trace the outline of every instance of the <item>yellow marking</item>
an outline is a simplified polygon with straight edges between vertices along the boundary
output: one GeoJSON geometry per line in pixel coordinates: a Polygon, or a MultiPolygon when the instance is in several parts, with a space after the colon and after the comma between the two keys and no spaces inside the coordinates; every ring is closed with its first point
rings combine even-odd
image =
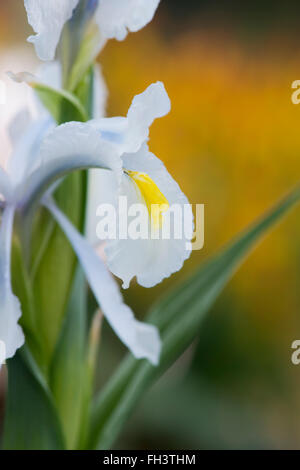
{"type": "Polygon", "coordinates": [[[155,229],[159,229],[162,225],[162,213],[167,211],[169,207],[168,201],[153,180],[145,173],[134,171],[126,170],[126,174],[128,174],[137,186],[146,204],[149,214],[151,222],[155,229]]]}

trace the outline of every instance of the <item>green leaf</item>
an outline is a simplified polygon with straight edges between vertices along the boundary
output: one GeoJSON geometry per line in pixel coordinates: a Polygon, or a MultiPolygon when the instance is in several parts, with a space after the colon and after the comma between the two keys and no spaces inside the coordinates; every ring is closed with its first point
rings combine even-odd
{"type": "Polygon", "coordinates": [[[60,426],[55,409],[45,382],[33,360],[24,347],[22,352],[18,351],[14,358],[8,361],[8,396],[6,408],[5,426],[4,433],[4,448],[11,450],[60,450],[64,448],[64,444],[60,426]]]}
{"type": "MultiPolygon", "coordinates": [[[[76,265],[76,257],[68,241],[62,231],[53,221],[51,216],[42,210],[38,216],[34,232],[32,271],[33,282],[36,305],[38,329],[42,338],[46,363],[49,364],[58,339],[69,297],[76,265]]],[[[56,203],[81,233],[84,227],[87,187],[87,171],[77,171],[66,177],[55,193],[56,203]]],[[[91,108],[93,100],[93,67],[90,67],[78,85],[74,97],[83,109],[86,118],[91,117],[91,108]]],[[[76,109],[71,107],[65,99],[62,103],[57,102],[57,113],[60,117],[60,123],[69,120],[76,120],[76,109]]],[[[31,226],[30,215],[28,218],[31,226]]],[[[29,232],[30,226],[26,232],[29,232]]]]}
{"type": "Polygon", "coordinates": [[[85,34],[84,39],[81,44],[79,51],[74,64],[73,63],[72,69],[67,82],[66,88],[72,92],[74,92],[82,79],[95,60],[98,50],[99,43],[101,39],[99,36],[99,30],[95,23],[91,23],[85,34]]]}
{"type": "Polygon", "coordinates": [[[273,209],[202,266],[191,278],[168,295],[151,310],[148,320],[159,327],[162,339],[162,352],[159,366],[155,368],[145,361],[137,361],[132,356],[128,356],[97,398],[93,408],[90,437],[87,448],[107,449],[111,447],[140,397],[151,384],[177,359],[196,337],[204,317],[234,273],[256,244],[300,199],[300,189],[296,188],[273,209]]]}
{"type": "Polygon", "coordinates": [[[67,310],[64,326],[53,359],[50,374],[50,385],[62,424],[68,450],[69,449],[76,449],[80,438],[82,421],[85,421],[84,414],[87,410],[86,401],[88,394],[89,385],[87,365],[87,327],[86,294],[87,286],[82,272],[78,268],[75,278],[69,304],[67,310]]]}
{"type": "Polygon", "coordinates": [[[70,121],[80,121],[84,122],[88,120],[88,116],[84,107],[79,99],[72,93],[62,89],[56,89],[38,82],[32,82],[31,85],[37,94],[41,102],[50,113],[57,123],[60,124],[70,121]]]}
{"type": "MultiPolygon", "coordinates": [[[[49,364],[57,342],[65,314],[65,310],[67,306],[76,266],[76,257],[67,239],[57,224],[53,224],[44,253],[37,269],[35,269],[33,286],[36,305],[37,317],[36,321],[38,330],[42,340],[46,362],[49,364]]],[[[73,224],[81,231],[84,224],[84,219],[86,175],[78,172],[67,177],[63,182],[56,192],[56,200],[60,208],[68,217],[73,224]]],[[[52,224],[51,216],[44,212],[42,218],[44,224],[52,224]]]]}
{"type": "Polygon", "coordinates": [[[93,119],[94,93],[94,66],[91,66],[86,72],[77,86],[74,92],[74,94],[80,101],[84,107],[88,119],[93,119]]]}
{"type": "MultiPolygon", "coordinates": [[[[20,296],[25,314],[23,320],[23,326],[30,351],[41,363],[35,364],[26,346],[9,363],[9,381],[4,444],[6,449],[61,449],[65,447],[63,433],[66,435],[68,448],[75,446],[77,440],[81,439],[87,420],[88,405],[84,405],[84,384],[88,383],[90,392],[90,380],[86,380],[82,373],[88,374],[84,341],[86,334],[84,322],[85,316],[83,287],[86,283],[76,280],[78,300],[73,297],[63,330],[63,338],[60,335],[76,265],[76,258],[66,238],[47,211],[41,210],[36,216],[30,274],[23,264],[23,258],[18,245],[14,250],[13,262],[14,288],[20,296]],[[47,385],[48,375],[50,371],[55,403],[47,385]],[[57,369],[54,365],[49,369],[54,350],[57,369]],[[37,337],[39,344],[34,344],[37,337]],[[46,376],[41,375],[41,369],[46,376]],[[60,341],[56,350],[59,337],[60,341]],[[58,419],[57,410],[60,415],[58,419]]],[[[68,92],[58,90],[39,84],[32,84],[40,99],[59,124],[70,120],[87,121],[90,112],[93,88],[93,72],[92,67],[78,85],[78,97],[68,92]]],[[[56,199],[60,207],[79,230],[83,230],[86,199],[87,172],[76,172],[66,178],[56,192],[56,199]]]]}
{"type": "Polygon", "coordinates": [[[44,363],[43,358],[43,349],[40,340],[40,336],[38,330],[37,331],[35,305],[32,288],[31,280],[24,262],[24,256],[20,242],[19,237],[15,236],[13,238],[11,267],[13,274],[13,291],[20,301],[22,308],[22,316],[20,320],[20,324],[26,337],[26,343],[38,364],[42,367],[44,363]]]}

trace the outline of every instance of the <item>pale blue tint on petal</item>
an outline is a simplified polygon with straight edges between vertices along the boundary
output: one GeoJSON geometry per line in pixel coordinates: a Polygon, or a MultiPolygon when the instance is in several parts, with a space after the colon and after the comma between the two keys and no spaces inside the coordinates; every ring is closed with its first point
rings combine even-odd
{"type": "Polygon", "coordinates": [[[94,14],[98,5],[98,2],[94,0],[79,0],[77,7],[75,8],[72,16],[66,24],[66,30],[69,36],[68,43],[69,55],[70,67],[76,59],[82,43],[86,29],[94,14]]]}
{"type": "Polygon", "coordinates": [[[99,0],[79,0],[79,2],[73,13],[72,17],[69,21],[70,27],[75,30],[77,28],[82,26],[88,22],[93,16],[94,15],[99,3],[99,0]]]}
{"type": "Polygon", "coordinates": [[[9,136],[12,147],[16,147],[20,139],[32,121],[32,118],[28,108],[24,107],[16,113],[10,121],[7,127],[7,131],[9,136]]]}
{"type": "Polygon", "coordinates": [[[151,325],[136,320],[130,308],[124,303],[117,284],[109,272],[101,259],[90,245],[73,226],[60,210],[52,203],[48,201],[45,204],[59,224],[71,243],[85,272],[87,279],[105,317],[117,335],[128,348],[136,358],[145,358],[155,365],[158,363],[160,354],[161,344],[157,328],[151,325]]]}
{"type": "MultiPolygon", "coordinates": [[[[2,195],[6,201],[8,199],[11,197],[12,188],[11,183],[9,176],[0,165],[0,195],[2,195]]],[[[1,198],[0,200],[1,202],[1,198]]]]}
{"type": "Polygon", "coordinates": [[[103,76],[101,68],[99,64],[94,64],[93,90],[93,107],[92,118],[96,119],[104,117],[106,113],[106,109],[108,93],[107,85],[103,76]]]}
{"type": "Polygon", "coordinates": [[[15,354],[16,350],[22,346],[24,342],[24,336],[21,328],[18,323],[18,321],[21,316],[21,310],[19,300],[12,294],[11,280],[10,265],[11,247],[14,213],[15,208],[12,206],[7,206],[2,213],[0,232],[0,340],[4,343],[6,352],[6,359],[11,357],[15,354]]]}
{"type": "Polygon", "coordinates": [[[90,123],[101,135],[103,139],[117,145],[120,149],[120,153],[123,153],[126,139],[126,133],[128,129],[128,122],[127,118],[121,117],[113,117],[111,118],[103,118],[92,120],[91,119],[90,123]]]}
{"type": "Polygon", "coordinates": [[[11,177],[12,182],[16,186],[23,182],[26,178],[38,168],[40,164],[39,154],[42,141],[50,130],[56,126],[52,118],[48,114],[41,119],[31,122],[24,131],[24,132],[20,134],[13,151],[13,153],[8,163],[8,171],[11,177]]]}
{"type": "Polygon", "coordinates": [[[38,157],[39,167],[30,175],[31,176],[18,187],[17,198],[20,204],[25,210],[37,202],[53,183],[65,176],[69,173],[76,170],[92,168],[100,168],[110,170],[114,172],[119,179],[122,172],[122,162],[117,148],[110,143],[102,139],[100,133],[87,123],[71,122],[57,127],[48,134],[42,143],[38,157]]]}
{"type": "Polygon", "coordinates": [[[87,0],[87,4],[86,8],[87,10],[90,14],[95,12],[96,8],[98,7],[99,1],[100,0],[87,0]]]}
{"type": "Polygon", "coordinates": [[[149,129],[154,120],[164,116],[169,113],[171,106],[170,100],[162,82],[157,82],[152,84],[142,93],[135,96],[128,111],[127,118],[122,117],[106,118],[98,119],[90,121],[91,125],[100,131],[103,138],[108,140],[119,146],[121,153],[133,153],[138,151],[149,136],[149,129]]]}

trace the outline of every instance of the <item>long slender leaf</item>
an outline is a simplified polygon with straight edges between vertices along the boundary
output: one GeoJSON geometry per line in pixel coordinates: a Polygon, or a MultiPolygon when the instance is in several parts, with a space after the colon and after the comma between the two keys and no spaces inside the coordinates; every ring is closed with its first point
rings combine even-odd
{"type": "MultiPolygon", "coordinates": [[[[60,229],[53,221],[49,214],[42,212],[39,216],[36,230],[38,241],[33,250],[38,262],[34,264],[33,276],[34,282],[34,291],[38,313],[38,325],[40,333],[43,339],[44,353],[48,364],[56,346],[69,298],[76,266],[76,257],[67,239],[60,229]]],[[[72,120],[85,120],[91,118],[92,114],[93,90],[93,67],[91,67],[82,78],[74,94],[59,90],[62,95],[53,95],[53,90],[48,88],[43,89],[45,95],[41,96],[41,89],[35,88],[40,98],[49,109],[48,102],[55,108],[52,114],[59,124],[72,120]],[[81,116],[77,115],[80,111],[81,116]]],[[[87,187],[87,173],[83,171],[68,175],[57,190],[55,196],[57,204],[77,228],[82,232],[84,228],[87,187]]]]}
{"type": "MultiPolygon", "coordinates": [[[[37,323],[39,332],[43,341],[44,355],[48,364],[50,361],[56,345],[64,318],[65,310],[67,306],[76,266],[76,258],[66,238],[57,225],[54,225],[44,254],[36,271],[33,285],[37,312],[37,323]]],[[[83,226],[83,212],[84,214],[83,194],[85,194],[84,175],[78,173],[69,175],[56,192],[56,199],[59,205],[68,216],[74,225],[81,230],[83,226]],[[66,197],[66,194],[72,196],[66,197]]],[[[47,214],[44,214],[45,224],[52,221],[47,214]]]]}
{"type": "Polygon", "coordinates": [[[63,328],[52,362],[50,373],[50,386],[58,411],[62,424],[67,446],[70,449],[75,449],[79,440],[81,432],[81,422],[83,417],[83,413],[87,408],[85,404],[87,393],[88,382],[87,373],[87,329],[86,292],[87,288],[85,279],[80,269],[78,269],[75,278],[63,328]]]}
{"type": "Polygon", "coordinates": [[[101,449],[106,449],[111,447],[142,394],[182,353],[196,336],[203,318],[234,273],[256,244],[300,199],[300,189],[297,188],[281,201],[268,213],[206,263],[189,279],[181,286],[167,296],[151,310],[148,320],[156,324],[160,329],[163,345],[160,365],[156,368],[145,361],[137,361],[132,356],[128,356],[112,378],[96,399],[94,405],[91,420],[91,426],[90,439],[86,446],[101,449]]]}
{"type": "Polygon", "coordinates": [[[30,357],[25,358],[24,353],[18,352],[13,359],[8,361],[8,402],[6,408],[6,412],[4,436],[4,448],[11,450],[59,450],[64,448],[64,444],[61,430],[56,411],[45,383],[41,375],[38,368],[30,357]]]}

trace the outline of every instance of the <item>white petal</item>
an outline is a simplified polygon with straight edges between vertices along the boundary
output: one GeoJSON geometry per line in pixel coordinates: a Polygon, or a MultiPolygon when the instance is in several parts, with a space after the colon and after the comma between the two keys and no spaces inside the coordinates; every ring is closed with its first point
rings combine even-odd
{"type": "Polygon", "coordinates": [[[12,189],[11,181],[9,176],[0,165],[0,195],[2,195],[6,200],[10,198],[11,197],[12,189]]]}
{"type": "Polygon", "coordinates": [[[24,108],[19,111],[16,114],[11,120],[8,125],[8,131],[11,142],[13,146],[16,146],[22,136],[26,131],[32,120],[32,118],[28,109],[24,108]]]}
{"type": "Polygon", "coordinates": [[[94,79],[93,102],[93,118],[96,119],[104,117],[106,113],[106,108],[108,93],[107,87],[105,81],[103,77],[101,68],[99,64],[94,64],[94,74],[93,81],[94,79]]]}
{"type": "Polygon", "coordinates": [[[85,232],[88,240],[93,246],[97,246],[100,242],[96,234],[96,229],[98,221],[97,215],[97,209],[101,203],[107,203],[115,205],[116,194],[118,193],[118,185],[116,177],[114,173],[103,170],[96,170],[89,170],[88,189],[88,196],[86,218],[86,230],[85,232]]]}
{"type": "Polygon", "coordinates": [[[105,317],[121,340],[130,350],[136,358],[147,358],[151,363],[156,364],[158,363],[160,351],[160,341],[158,332],[156,327],[141,322],[135,319],[131,309],[124,303],[117,284],[108,271],[101,259],[89,244],[77,231],[68,220],[53,203],[46,202],[45,204],[51,212],[64,231],[75,251],[85,272],[90,285],[105,317]]]}
{"type": "Polygon", "coordinates": [[[19,188],[17,197],[26,205],[42,196],[49,186],[60,178],[72,171],[90,168],[102,168],[114,171],[117,175],[121,175],[122,163],[119,154],[118,149],[109,142],[103,140],[100,133],[87,123],[70,122],[57,127],[46,136],[41,146],[38,158],[40,165],[19,188]]]}
{"type": "Polygon", "coordinates": [[[41,119],[33,121],[21,132],[18,139],[15,138],[15,144],[12,155],[8,162],[8,172],[15,187],[21,183],[26,182],[26,178],[38,168],[41,162],[39,158],[39,154],[42,141],[54,126],[54,123],[50,115],[44,115],[41,119]]]}
{"type": "Polygon", "coordinates": [[[42,64],[38,69],[36,75],[38,79],[38,82],[40,82],[51,87],[56,89],[60,89],[62,85],[62,74],[61,65],[59,61],[55,61],[47,63],[42,63],[42,64]]]}
{"type": "Polygon", "coordinates": [[[149,128],[155,119],[162,117],[168,113],[171,107],[169,98],[162,82],[157,82],[152,84],[142,93],[135,96],[130,107],[126,118],[119,117],[115,118],[105,118],[91,121],[91,124],[102,132],[103,137],[119,146],[122,152],[133,153],[138,151],[142,145],[147,139],[149,135],[149,128]]]}
{"type": "MultiPolygon", "coordinates": [[[[96,234],[96,210],[102,199],[101,196],[103,193],[103,185],[108,177],[107,172],[102,170],[96,170],[89,170],[88,185],[87,207],[86,220],[86,234],[89,241],[93,244],[97,243],[96,234]]],[[[94,69],[94,86],[93,117],[96,119],[102,118],[105,114],[108,91],[99,65],[95,64],[94,69]]]]}
{"type": "Polygon", "coordinates": [[[127,115],[129,126],[127,137],[127,144],[125,150],[127,152],[136,152],[149,136],[149,128],[155,119],[162,117],[170,112],[171,104],[167,93],[162,82],[157,82],[152,84],[142,93],[135,96],[130,107],[127,115]]]}
{"type": "Polygon", "coordinates": [[[2,48],[0,58],[0,75],[2,86],[0,83],[0,88],[4,86],[6,89],[6,106],[0,106],[0,136],[1,146],[0,163],[6,164],[7,161],[11,152],[11,148],[9,136],[7,130],[9,123],[15,114],[21,109],[31,105],[30,89],[25,84],[21,85],[17,85],[11,82],[6,75],[6,71],[12,69],[22,70],[27,67],[31,68],[35,66],[36,61],[35,60],[34,54],[30,53],[30,47],[21,45],[6,48],[2,48]]]}
{"type": "Polygon", "coordinates": [[[29,23],[37,34],[28,38],[28,41],[34,43],[37,54],[41,60],[54,60],[56,50],[64,24],[72,17],[73,10],[78,4],[79,0],[25,0],[25,6],[27,13],[29,23]]]}
{"type": "MultiPolygon", "coordinates": [[[[43,62],[39,67],[34,78],[34,82],[40,83],[59,91],[62,87],[62,74],[61,65],[59,61],[53,61],[51,62],[43,62]]],[[[41,101],[36,92],[34,88],[30,86],[33,98],[35,117],[40,118],[43,116],[50,115],[48,110],[41,101]]]]}
{"type": "Polygon", "coordinates": [[[39,66],[36,74],[35,75],[29,72],[25,71],[15,73],[11,71],[7,71],[6,74],[10,79],[17,83],[27,83],[29,86],[33,83],[41,83],[48,86],[57,89],[61,89],[62,75],[61,65],[59,61],[53,61],[48,63],[43,63],[39,66]]]}
{"type": "MultiPolygon", "coordinates": [[[[168,113],[170,109],[170,101],[166,92],[164,86],[160,81],[149,86],[145,91],[134,98],[128,112],[127,118],[120,117],[97,119],[90,121],[91,125],[101,132],[103,138],[117,146],[121,154],[125,152],[136,152],[146,140],[149,134],[149,127],[156,118],[161,117],[168,113]]],[[[102,171],[92,170],[89,180],[88,213],[87,216],[87,235],[89,240],[94,244],[98,241],[95,236],[96,232],[96,209],[101,202],[111,202],[112,198],[107,198],[105,175],[102,171]]],[[[111,181],[112,176],[108,177],[111,181]]]]}
{"type": "Polygon", "coordinates": [[[135,32],[141,29],[151,21],[159,4],[159,0],[100,0],[99,6],[96,13],[96,21],[99,27],[101,34],[108,39],[110,38],[114,38],[118,40],[124,40],[127,35],[128,31],[135,32]]]}
{"type": "MultiPolygon", "coordinates": [[[[134,240],[130,239],[110,240],[107,244],[105,251],[107,256],[107,263],[111,271],[117,276],[123,280],[123,287],[128,287],[131,279],[136,276],[139,284],[145,287],[152,287],[181,268],[185,260],[190,256],[191,250],[190,242],[193,231],[193,217],[191,208],[186,197],[182,192],[177,184],[167,171],[162,162],[148,151],[145,144],[140,151],[135,154],[127,154],[123,156],[123,168],[130,170],[145,173],[152,179],[166,198],[170,206],[177,203],[182,209],[186,204],[185,213],[183,208],[181,213],[186,215],[180,221],[185,229],[180,239],[176,239],[173,231],[171,231],[171,239],[142,239],[134,240]]],[[[124,174],[121,190],[121,195],[126,195],[128,199],[128,206],[133,203],[140,203],[144,200],[139,196],[135,184],[124,174]]]]}
{"type": "Polygon", "coordinates": [[[26,83],[30,84],[31,82],[35,82],[37,81],[37,77],[33,74],[29,72],[25,71],[15,73],[11,71],[7,71],[6,73],[9,78],[13,81],[20,84],[21,83],[26,83]]]}
{"type": "Polygon", "coordinates": [[[15,354],[16,350],[22,346],[24,342],[24,336],[21,328],[18,323],[21,313],[20,303],[17,298],[13,295],[11,286],[10,265],[10,261],[11,243],[13,223],[14,213],[14,207],[8,206],[4,211],[2,217],[0,231],[0,339],[4,344],[6,353],[5,356],[6,359],[10,358],[15,354]]]}

